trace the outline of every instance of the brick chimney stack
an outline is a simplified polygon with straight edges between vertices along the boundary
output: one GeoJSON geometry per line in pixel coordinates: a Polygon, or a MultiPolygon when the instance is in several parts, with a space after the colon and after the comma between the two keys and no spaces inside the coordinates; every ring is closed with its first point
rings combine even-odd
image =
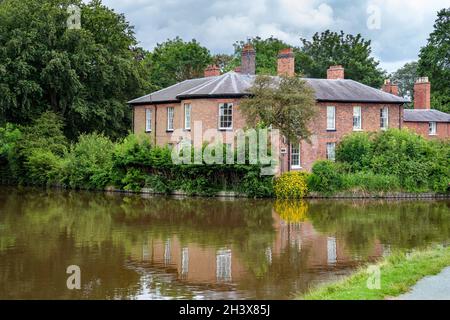
{"type": "Polygon", "coordinates": [[[414,87],[414,109],[430,109],[431,107],[431,85],[429,81],[428,77],[421,77],[416,80],[414,87]]]}
{"type": "Polygon", "coordinates": [[[399,88],[397,84],[392,83],[390,79],[386,79],[383,86],[382,87],[382,91],[398,96],[399,94],[399,88]]]}
{"type": "Polygon", "coordinates": [[[333,65],[335,66],[330,66],[328,70],[327,71],[327,79],[331,80],[334,79],[344,79],[344,67],[343,69],[342,65],[333,65]]]}
{"type": "Polygon", "coordinates": [[[287,48],[280,50],[280,51],[278,55],[277,72],[277,74],[280,76],[284,75],[285,76],[291,77],[295,75],[295,59],[294,55],[293,50],[292,48],[287,48]]]}
{"type": "Polygon", "coordinates": [[[248,43],[248,44],[244,45],[242,52],[241,73],[246,74],[254,75],[256,71],[256,52],[252,45],[248,43]]]}
{"type": "Polygon", "coordinates": [[[207,77],[220,76],[221,72],[219,67],[215,65],[210,65],[205,69],[204,73],[204,77],[207,77]]]}

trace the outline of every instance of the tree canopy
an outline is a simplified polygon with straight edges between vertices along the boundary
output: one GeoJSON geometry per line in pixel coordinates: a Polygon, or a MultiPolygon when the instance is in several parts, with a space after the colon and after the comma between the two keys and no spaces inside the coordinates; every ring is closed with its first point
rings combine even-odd
{"type": "Polygon", "coordinates": [[[273,77],[262,75],[256,77],[254,84],[249,90],[249,97],[244,99],[240,102],[240,109],[250,125],[255,125],[259,123],[281,130],[280,133],[292,141],[304,139],[309,139],[311,133],[309,129],[309,125],[317,111],[317,109],[314,91],[306,82],[298,77],[282,77],[278,80],[273,77]]]}
{"type": "Polygon", "coordinates": [[[208,64],[212,63],[212,59],[208,49],[202,46],[194,39],[188,42],[183,41],[181,38],[177,37],[175,39],[169,40],[159,44],[156,47],[147,57],[145,62],[148,66],[150,75],[150,82],[159,88],[163,88],[185,80],[199,77],[203,77],[204,71],[208,64]]]}
{"type": "Polygon", "coordinates": [[[391,75],[391,80],[399,86],[399,94],[404,97],[413,100],[413,96],[414,86],[416,79],[420,76],[418,73],[418,62],[414,60],[413,62],[407,63],[396,71],[391,75]]]}
{"type": "Polygon", "coordinates": [[[142,52],[136,48],[137,43],[133,29],[123,16],[106,7],[98,0],[87,3],[77,0],[5,0],[0,3],[0,117],[4,121],[27,125],[45,112],[50,110],[60,115],[64,122],[66,135],[73,138],[84,132],[100,131],[112,137],[122,136],[129,130],[131,123],[131,111],[126,104],[127,100],[143,94],[150,88],[147,75],[139,56],[142,52]],[[66,22],[69,17],[67,6],[74,3],[81,9],[81,29],[69,29],[66,22]]]}
{"type": "Polygon", "coordinates": [[[259,37],[255,37],[246,41],[237,41],[234,45],[235,50],[233,63],[230,64],[230,69],[239,66],[241,63],[241,57],[242,49],[245,44],[249,42],[255,49],[256,53],[256,74],[277,75],[277,58],[278,54],[281,49],[289,47],[289,45],[282,41],[276,38],[272,37],[265,39],[259,37]]]}
{"type": "Polygon", "coordinates": [[[431,98],[432,99],[431,104],[433,108],[449,113],[450,113],[450,8],[440,10],[439,12],[434,27],[434,31],[430,34],[427,45],[422,48],[419,55],[419,69],[418,71],[421,76],[428,76],[432,85],[431,98]]]}
{"type": "Polygon", "coordinates": [[[342,31],[339,33],[328,30],[324,32],[314,34],[311,41],[301,37],[302,46],[296,55],[296,72],[301,73],[308,77],[317,78],[326,78],[328,68],[332,65],[344,65],[346,78],[360,82],[373,87],[381,87],[386,76],[386,72],[379,68],[379,62],[372,57],[371,41],[363,39],[360,33],[356,35],[346,34],[342,31]]]}

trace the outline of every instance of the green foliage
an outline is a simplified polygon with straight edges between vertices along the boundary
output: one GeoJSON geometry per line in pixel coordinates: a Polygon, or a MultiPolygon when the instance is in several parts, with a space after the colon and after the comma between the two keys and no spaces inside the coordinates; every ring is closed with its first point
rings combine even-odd
{"type": "Polygon", "coordinates": [[[316,78],[326,78],[327,69],[332,65],[341,64],[345,69],[345,74],[346,78],[361,82],[373,87],[381,87],[385,77],[385,71],[379,68],[379,62],[372,57],[371,40],[365,40],[359,33],[355,36],[350,34],[346,34],[342,31],[339,33],[326,30],[325,32],[313,34],[312,40],[301,39],[303,44],[296,56],[296,69],[297,73],[302,73],[309,77],[316,78]]]}
{"type": "Polygon", "coordinates": [[[203,77],[204,71],[207,66],[212,60],[208,49],[202,46],[194,39],[188,42],[183,41],[181,38],[177,37],[175,39],[166,41],[157,45],[155,49],[146,58],[145,63],[149,69],[151,83],[155,85],[159,88],[163,88],[188,79],[203,77]]]}
{"type": "Polygon", "coordinates": [[[416,79],[420,76],[418,72],[418,68],[419,64],[415,61],[407,63],[391,75],[391,80],[399,86],[399,94],[404,97],[413,100],[414,92],[414,86],[416,79]]]}
{"type": "Polygon", "coordinates": [[[343,179],[337,164],[328,160],[322,160],[318,161],[313,165],[312,172],[308,180],[308,185],[311,191],[322,192],[320,193],[329,194],[341,190],[343,186],[343,179]]]}
{"type": "Polygon", "coordinates": [[[450,36],[450,7],[441,10],[438,12],[436,21],[434,25],[434,31],[430,34],[427,45],[422,48],[419,55],[419,65],[418,72],[420,76],[428,76],[432,84],[431,101],[432,107],[438,110],[445,112],[450,113],[450,36]]]}
{"type": "Polygon", "coordinates": [[[302,172],[286,172],[276,179],[274,184],[274,188],[275,196],[280,199],[299,199],[303,198],[307,195],[308,191],[308,187],[307,182],[309,174],[302,172]]]}
{"type": "Polygon", "coordinates": [[[336,160],[340,162],[349,163],[351,171],[357,171],[367,167],[370,161],[372,154],[372,144],[370,136],[368,133],[354,133],[344,137],[338,145],[336,152],[336,160]]]}
{"type": "Polygon", "coordinates": [[[308,139],[311,133],[309,129],[309,124],[317,112],[317,108],[313,89],[303,80],[297,77],[281,77],[280,81],[275,83],[275,79],[268,76],[258,76],[253,85],[249,90],[251,96],[240,101],[240,110],[246,118],[248,124],[256,126],[257,122],[262,122],[266,125],[280,130],[281,134],[292,140],[308,139]]]}
{"type": "Polygon", "coordinates": [[[256,54],[256,74],[265,75],[277,75],[277,57],[280,50],[289,47],[289,45],[282,41],[272,36],[266,39],[263,39],[259,37],[255,37],[249,40],[245,41],[237,41],[234,45],[234,60],[228,65],[231,66],[227,69],[231,70],[241,64],[241,59],[242,47],[249,42],[255,48],[256,54]]]}
{"type": "Polygon", "coordinates": [[[261,176],[259,168],[256,168],[256,170],[249,171],[244,177],[242,181],[242,186],[240,191],[250,197],[264,198],[273,196],[274,191],[273,188],[273,176],[261,176]]]}
{"type": "Polygon", "coordinates": [[[363,133],[354,133],[344,138],[337,148],[336,157],[338,161],[353,172],[361,173],[362,176],[355,176],[350,175],[346,177],[350,186],[358,186],[364,189],[362,175],[367,174],[366,188],[371,189],[370,185],[376,182],[369,179],[380,179],[380,183],[385,179],[395,177],[398,181],[391,180],[390,185],[386,185],[385,190],[398,189],[398,184],[404,191],[416,192],[433,191],[443,193],[448,192],[450,180],[450,144],[446,141],[427,140],[420,136],[407,130],[390,129],[386,131],[371,135],[363,133]]]}
{"type": "Polygon", "coordinates": [[[59,181],[59,174],[61,171],[62,163],[62,159],[50,151],[42,149],[32,149],[26,159],[25,166],[27,173],[27,183],[33,185],[39,185],[41,186],[49,184],[57,184],[59,181]]]}
{"type": "Polygon", "coordinates": [[[356,172],[358,173],[343,174],[343,189],[355,191],[374,192],[399,191],[401,190],[400,182],[397,176],[393,175],[387,175],[375,174],[372,172],[356,172]]]}
{"type": "Polygon", "coordinates": [[[67,156],[67,161],[65,167],[65,172],[66,182],[70,187],[75,188],[101,189],[106,187],[109,182],[113,164],[112,160],[114,149],[114,144],[106,137],[100,134],[95,134],[81,135],[78,142],[72,146],[70,152],[67,156]]]}
{"type": "Polygon", "coordinates": [[[98,1],[89,2],[62,0],[5,0],[0,3],[0,74],[0,117],[6,121],[18,124],[27,124],[47,110],[51,110],[61,115],[65,126],[65,134],[74,140],[80,133],[98,131],[112,137],[123,136],[131,125],[131,112],[125,101],[142,94],[151,87],[146,80],[148,76],[140,57],[143,51],[136,47],[137,42],[134,36],[133,27],[126,21],[124,16],[116,13],[98,1]],[[67,4],[77,4],[81,9],[81,30],[68,29],[66,22],[68,18],[67,4]]]}

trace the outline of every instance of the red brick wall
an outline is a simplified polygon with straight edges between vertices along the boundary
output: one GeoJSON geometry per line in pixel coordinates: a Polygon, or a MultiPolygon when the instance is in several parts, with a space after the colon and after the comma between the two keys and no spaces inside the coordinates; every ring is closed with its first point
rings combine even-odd
{"type": "MultiPolygon", "coordinates": [[[[304,141],[301,144],[301,164],[303,170],[310,170],[313,164],[317,159],[326,159],[326,142],[333,142],[338,143],[344,136],[353,132],[353,106],[361,106],[362,118],[362,131],[376,131],[380,130],[380,109],[386,105],[389,109],[389,128],[400,128],[403,117],[403,109],[400,105],[337,103],[318,103],[319,112],[311,125],[313,134],[310,139],[311,143],[304,141]],[[326,130],[326,106],[336,106],[336,131],[330,131],[326,130]]],[[[174,128],[184,128],[184,103],[190,103],[192,107],[191,116],[191,123],[192,135],[194,132],[194,121],[202,121],[204,133],[207,129],[213,129],[222,133],[224,141],[226,132],[218,130],[218,113],[219,103],[226,102],[233,103],[233,130],[244,129],[246,124],[245,119],[239,111],[239,99],[192,99],[173,104],[162,104],[157,106],[157,120],[154,115],[155,106],[139,106],[135,107],[134,119],[134,129],[136,133],[145,131],[145,108],[151,108],[153,111],[153,131],[149,135],[155,138],[155,123],[156,121],[156,143],[159,145],[164,145],[170,142],[172,132],[166,132],[167,122],[167,107],[172,105],[175,109],[174,114],[174,128]]],[[[288,166],[287,154],[282,157],[282,166],[286,171],[288,166]]],[[[233,141],[227,141],[229,144],[233,141]]]]}
{"type": "Polygon", "coordinates": [[[427,122],[404,122],[404,127],[408,128],[427,139],[445,139],[450,138],[450,123],[436,123],[436,135],[429,135],[429,123],[427,122]]]}

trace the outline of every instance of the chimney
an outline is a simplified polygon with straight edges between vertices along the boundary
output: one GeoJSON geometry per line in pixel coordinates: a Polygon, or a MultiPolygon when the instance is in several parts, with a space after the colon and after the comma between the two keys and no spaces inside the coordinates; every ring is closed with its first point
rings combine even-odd
{"type": "Polygon", "coordinates": [[[416,80],[414,87],[414,109],[430,109],[431,107],[431,85],[429,81],[428,77],[421,77],[416,80]]]}
{"type": "Polygon", "coordinates": [[[216,65],[210,65],[205,69],[204,73],[204,77],[207,77],[220,76],[221,72],[219,67],[216,65]]]}
{"type": "Polygon", "coordinates": [[[397,84],[392,83],[390,79],[386,79],[383,86],[382,87],[382,91],[398,96],[399,94],[399,88],[397,84]]]}
{"type": "Polygon", "coordinates": [[[243,46],[242,52],[241,73],[246,74],[254,75],[255,74],[256,66],[256,52],[251,44],[247,44],[243,46]]]}
{"type": "Polygon", "coordinates": [[[292,48],[287,48],[280,50],[278,56],[277,73],[279,76],[283,76],[282,75],[291,77],[295,75],[295,60],[293,50],[292,48]]]}
{"type": "Polygon", "coordinates": [[[331,80],[332,79],[344,79],[344,67],[343,69],[342,65],[333,65],[335,66],[330,66],[328,70],[327,71],[327,79],[331,80]]]}

